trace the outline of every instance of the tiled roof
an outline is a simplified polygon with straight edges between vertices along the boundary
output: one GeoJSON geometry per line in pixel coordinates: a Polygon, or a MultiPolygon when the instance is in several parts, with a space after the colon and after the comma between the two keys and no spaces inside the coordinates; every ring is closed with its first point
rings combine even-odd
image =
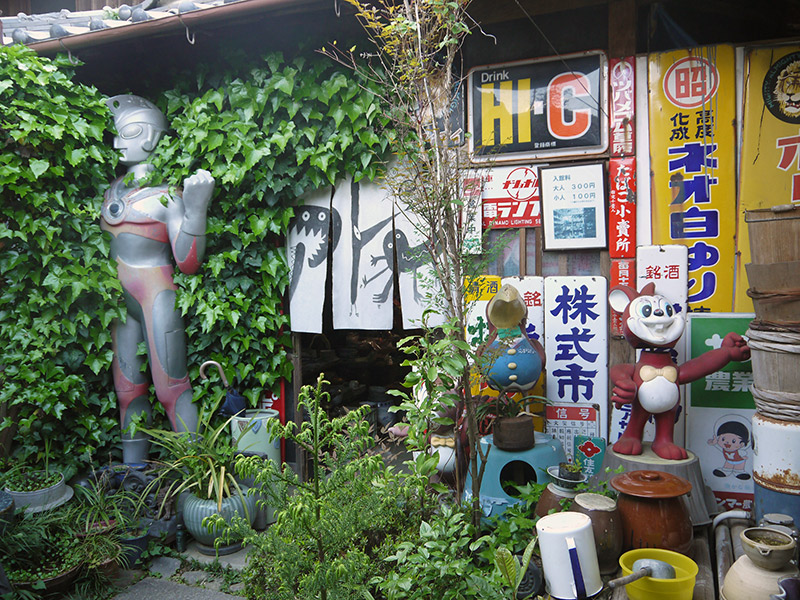
{"type": "MultiPolygon", "coordinates": [[[[21,43],[33,46],[50,46],[54,42],[63,45],[63,49],[75,48],[74,42],[80,40],[81,45],[91,45],[101,38],[106,38],[111,30],[122,36],[144,34],[158,28],[154,22],[165,25],[172,21],[187,28],[189,36],[188,23],[183,21],[183,15],[189,20],[193,21],[207,11],[211,19],[229,13],[225,8],[248,8],[267,5],[290,5],[294,0],[180,0],[165,7],[156,6],[154,0],[146,0],[132,7],[123,4],[117,9],[107,8],[100,10],[74,12],[63,10],[59,12],[33,15],[20,14],[0,18],[3,45],[21,43]],[[71,40],[69,44],[63,43],[67,38],[71,40]]],[[[297,2],[299,6],[305,3],[297,2]]]]}

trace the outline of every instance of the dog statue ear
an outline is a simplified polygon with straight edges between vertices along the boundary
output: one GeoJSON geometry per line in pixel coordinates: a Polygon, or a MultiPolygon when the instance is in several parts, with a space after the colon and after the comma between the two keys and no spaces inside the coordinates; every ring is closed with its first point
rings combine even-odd
{"type": "Polygon", "coordinates": [[[635,290],[625,285],[619,285],[613,287],[609,292],[608,298],[609,304],[614,311],[623,314],[629,303],[639,295],[635,290]]]}

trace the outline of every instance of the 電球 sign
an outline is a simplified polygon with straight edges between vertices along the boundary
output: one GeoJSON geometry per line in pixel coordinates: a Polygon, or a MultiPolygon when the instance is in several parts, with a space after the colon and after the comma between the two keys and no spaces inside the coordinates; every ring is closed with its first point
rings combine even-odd
{"type": "Polygon", "coordinates": [[[532,159],[558,156],[599,154],[606,150],[608,137],[607,82],[607,61],[603,52],[589,52],[562,57],[503,64],[476,68],[468,73],[470,96],[468,124],[470,151],[475,162],[532,159]]]}

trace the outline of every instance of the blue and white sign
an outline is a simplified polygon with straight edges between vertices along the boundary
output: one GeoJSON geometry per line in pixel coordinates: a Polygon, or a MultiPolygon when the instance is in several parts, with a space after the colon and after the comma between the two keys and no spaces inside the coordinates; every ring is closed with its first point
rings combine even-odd
{"type": "Polygon", "coordinates": [[[547,361],[547,395],[549,400],[559,403],[587,403],[596,404],[599,410],[599,430],[602,438],[608,435],[608,363],[607,340],[608,325],[607,280],[602,277],[546,277],[544,283],[545,346],[547,361]]]}

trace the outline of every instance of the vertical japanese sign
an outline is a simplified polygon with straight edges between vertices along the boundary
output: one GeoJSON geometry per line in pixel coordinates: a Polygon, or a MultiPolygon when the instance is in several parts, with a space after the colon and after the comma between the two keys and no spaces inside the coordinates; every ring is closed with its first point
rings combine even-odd
{"type": "MultiPolygon", "coordinates": [[[[718,371],[687,385],[687,447],[699,457],[705,483],[712,491],[718,503],[725,509],[751,509],[753,497],[753,464],[751,419],[755,411],[754,401],[749,390],[753,380],[751,362],[730,362],[718,371]]],[[[695,358],[720,346],[725,335],[730,332],[745,334],[754,315],[750,314],[690,314],[688,321],[689,358],[695,358]]]]}
{"type": "MultiPolygon", "coordinates": [[[[620,285],[624,285],[636,289],[635,264],[635,260],[631,259],[611,259],[610,288],[620,285]]],[[[612,335],[618,336],[622,336],[622,315],[612,310],[610,313],[610,327],[612,335]]]]}
{"type": "Polygon", "coordinates": [[[491,169],[486,175],[483,186],[483,228],[502,228],[535,227],[541,226],[540,192],[539,187],[538,170],[530,166],[517,166],[515,167],[499,167],[491,169]]]}
{"type": "Polygon", "coordinates": [[[787,204],[800,204],[800,110],[795,99],[800,81],[800,45],[750,49],[745,56],[745,81],[740,183],[740,208],[738,212],[738,250],[740,254],[737,270],[736,311],[752,311],[752,301],[746,296],[747,280],[744,265],[750,262],[751,255],[748,229],[744,219],[745,211],[787,204]]]}
{"type": "Polygon", "coordinates": [[[653,242],[659,244],[683,243],[689,250],[689,311],[729,311],[732,305],[735,250],[735,224],[730,217],[736,212],[735,131],[735,68],[733,47],[716,46],[653,55],[649,62],[651,168],[654,173],[652,190],[653,242]]]}
{"type": "Polygon", "coordinates": [[[607,297],[607,280],[601,277],[547,277],[544,284],[545,298],[545,346],[547,361],[547,395],[549,400],[561,404],[594,404],[599,408],[599,431],[601,437],[607,437],[608,397],[607,383],[608,377],[607,334],[608,326],[607,297]]]}
{"type": "Polygon", "coordinates": [[[627,158],[610,158],[609,163],[609,253],[611,258],[634,258],[636,250],[636,168],[634,157],[627,158]]]}
{"type": "Polygon", "coordinates": [[[632,156],[635,152],[635,77],[634,56],[620,59],[611,59],[609,63],[610,107],[610,148],[612,157],[632,156]]]}

